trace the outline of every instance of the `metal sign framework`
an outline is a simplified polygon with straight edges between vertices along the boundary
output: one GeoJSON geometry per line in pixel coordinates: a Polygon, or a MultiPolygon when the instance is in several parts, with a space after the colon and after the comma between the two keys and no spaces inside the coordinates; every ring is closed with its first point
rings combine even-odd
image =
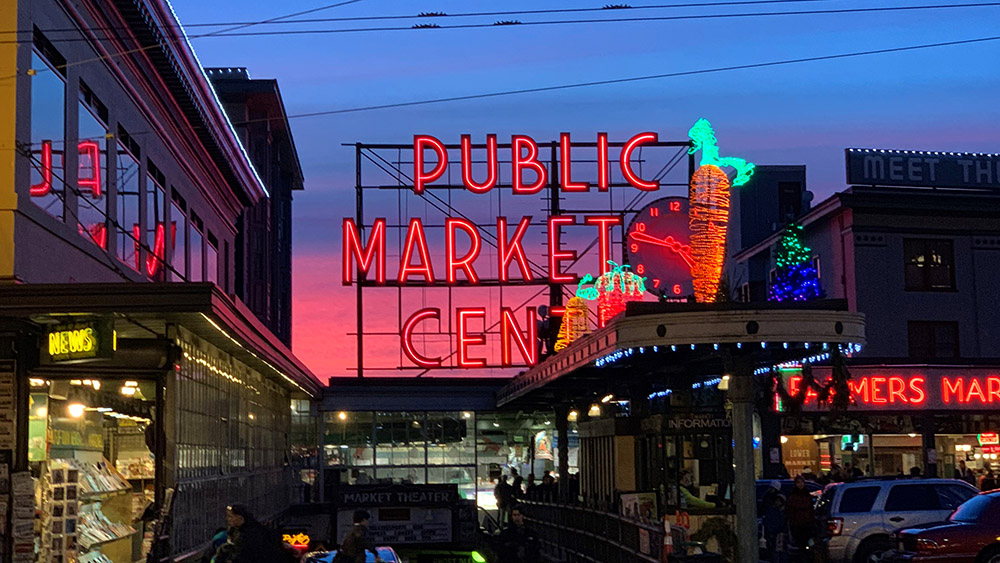
{"type": "MultiPolygon", "coordinates": [[[[598,215],[619,217],[611,235],[611,251],[621,263],[627,263],[626,230],[630,219],[652,200],[671,195],[686,195],[691,177],[696,168],[691,141],[651,141],[631,154],[630,163],[639,176],[661,182],[658,191],[638,191],[621,175],[611,174],[607,192],[566,193],[560,189],[560,142],[538,142],[538,159],[547,169],[547,185],[536,195],[513,194],[511,177],[504,177],[512,161],[499,156],[511,150],[511,143],[497,144],[498,181],[488,194],[468,194],[480,198],[489,197],[491,209],[494,205],[499,215],[531,215],[541,210],[549,217],[563,215],[598,215]],[[683,175],[677,168],[686,154],[688,171],[683,175]]],[[[423,214],[438,221],[424,224],[426,229],[443,229],[445,218],[462,218],[480,226],[483,245],[497,249],[497,234],[475,219],[459,200],[468,191],[462,180],[459,158],[450,158],[446,172],[437,183],[428,184],[420,195],[413,192],[413,144],[376,144],[356,143],[344,145],[355,148],[355,222],[362,237],[369,237],[372,204],[386,220],[386,238],[394,233],[400,242],[409,225],[411,205],[424,204],[423,214]],[[389,212],[394,205],[395,219],[389,212]]],[[[469,287],[497,288],[501,304],[518,313],[548,290],[548,305],[558,311],[567,295],[572,297],[576,284],[551,283],[543,260],[539,262],[537,253],[527,259],[534,277],[530,280],[500,280],[497,275],[484,275],[474,284],[462,279],[450,284],[387,280],[380,284],[361,270],[352,282],[356,292],[356,325],[354,333],[357,344],[357,375],[362,378],[368,372],[416,372],[416,378],[435,370],[442,375],[474,375],[468,370],[461,370],[454,362],[454,349],[437,370],[405,363],[402,352],[397,367],[366,365],[365,337],[375,338],[400,337],[400,332],[372,330],[365,321],[365,293],[375,288],[394,288],[399,326],[403,326],[403,306],[409,302],[407,291],[433,289],[446,293],[447,310],[451,312],[456,288],[469,287]],[[515,305],[504,303],[504,286],[539,287],[529,298],[518,298],[515,305]]],[[[598,159],[591,154],[586,160],[578,158],[579,154],[596,152],[597,142],[572,142],[570,152],[575,176],[581,176],[582,167],[597,167],[598,159]]],[[[595,238],[566,263],[566,270],[575,265],[599,243],[595,238]]],[[[512,367],[491,362],[475,375],[503,370],[502,376],[511,376],[512,367]]],[[[443,317],[439,334],[453,336],[452,315],[447,315],[447,328],[443,317]]],[[[445,144],[448,156],[461,154],[461,144],[445,144]]],[[[486,326],[485,334],[499,334],[498,321],[486,326]]],[[[471,164],[484,171],[488,160],[477,158],[471,164]]],[[[610,153],[606,168],[613,170],[618,156],[610,153]]],[[[531,227],[547,229],[547,221],[531,220],[531,227]]],[[[620,152],[625,142],[608,142],[607,146],[620,152]]],[[[485,151],[486,144],[472,144],[473,151],[485,151]]]]}

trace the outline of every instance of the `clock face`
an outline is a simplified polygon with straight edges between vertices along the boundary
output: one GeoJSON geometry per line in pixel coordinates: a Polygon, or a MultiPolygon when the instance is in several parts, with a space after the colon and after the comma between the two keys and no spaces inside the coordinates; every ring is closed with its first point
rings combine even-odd
{"type": "Polygon", "coordinates": [[[646,278],[646,287],[648,291],[668,298],[681,299],[693,294],[691,267],[695,264],[690,250],[689,205],[686,197],[668,197],[654,201],[641,210],[628,226],[627,252],[632,271],[646,278]]]}

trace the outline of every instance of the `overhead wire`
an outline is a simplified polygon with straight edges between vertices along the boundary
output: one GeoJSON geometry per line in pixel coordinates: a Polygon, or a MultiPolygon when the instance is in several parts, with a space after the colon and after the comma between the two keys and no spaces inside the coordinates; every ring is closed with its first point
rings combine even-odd
{"type": "MultiPolygon", "coordinates": [[[[759,12],[722,13],[718,14],[696,14],[586,19],[498,22],[445,25],[425,24],[408,26],[287,30],[235,32],[224,30],[186,36],[190,40],[205,38],[323,35],[350,33],[471,29],[590,24],[627,23],[751,18],[766,17],[832,15],[910,11],[958,9],[994,7],[1000,7],[999,1],[959,4],[941,4],[910,6],[883,6],[875,7],[759,12]]],[[[75,37],[71,38],[52,38],[49,42],[56,43],[87,41],[87,37],[75,37]]],[[[0,40],[0,44],[27,43],[32,39],[21,40],[0,40]]]]}
{"type": "MultiPolygon", "coordinates": [[[[533,10],[520,10],[481,12],[446,13],[438,12],[423,12],[415,14],[408,14],[299,19],[295,20],[286,19],[327,8],[320,8],[279,18],[261,21],[230,21],[185,23],[182,27],[186,29],[202,27],[219,27],[250,24],[259,25],[290,25],[310,23],[328,23],[362,21],[377,21],[414,19],[418,20],[475,17],[487,17],[568,13],[606,12],[617,10],[630,11],[661,9],[714,7],[819,2],[828,2],[832,0],[728,0],[730,1],[663,4],[633,6],[627,5],[586,8],[560,8],[533,10]]],[[[89,29],[110,30],[126,29],[125,26],[96,26],[89,29]]],[[[77,28],[52,28],[46,32],[77,32],[77,28]]],[[[0,30],[0,35],[26,32],[13,30],[0,30]]]]}

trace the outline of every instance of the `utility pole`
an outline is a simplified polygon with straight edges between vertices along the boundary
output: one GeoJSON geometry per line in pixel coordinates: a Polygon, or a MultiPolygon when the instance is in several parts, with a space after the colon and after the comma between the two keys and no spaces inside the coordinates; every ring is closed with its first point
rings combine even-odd
{"type": "Polygon", "coordinates": [[[757,525],[753,436],[753,422],[754,386],[752,365],[747,358],[730,356],[728,362],[730,369],[729,399],[732,403],[732,424],[734,444],[734,491],[733,498],[736,510],[736,524],[735,529],[738,542],[738,560],[742,563],[758,563],[757,525]]]}

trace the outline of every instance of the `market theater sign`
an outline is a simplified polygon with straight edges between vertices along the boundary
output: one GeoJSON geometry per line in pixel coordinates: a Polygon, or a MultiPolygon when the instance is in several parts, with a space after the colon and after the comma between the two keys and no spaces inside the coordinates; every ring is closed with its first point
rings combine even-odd
{"type": "MultiPolygon", "coordinates": [[[[959,372],[949,368],[921,367],[849,367],[851,378],[848,383],[851,393],[851,410],[905,411],[918,410],[971,410],[1000,408],[1000,368],[964,368],[959,372]]],[[[803,410],[816,412],[830,408],[817,403],[817,394],[811,388],[806,395],[803,410]]],[[[792,375],[786,378],[787,390],[794,396],[800,392],[801,375],[792,375]]],[[[827,367],[813,368],[816,380],[824,383],[829,380],[831,369],[827,367]]]]}

